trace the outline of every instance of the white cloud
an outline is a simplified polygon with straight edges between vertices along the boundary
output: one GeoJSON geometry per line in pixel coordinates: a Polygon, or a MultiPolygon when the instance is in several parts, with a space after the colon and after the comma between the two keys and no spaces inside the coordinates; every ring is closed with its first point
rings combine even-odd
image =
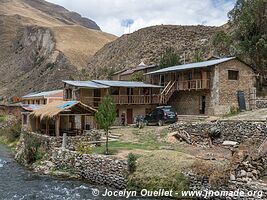
{"type": "Polygon", "coordinates": [[[199,24],[212,25],[221,25],[227,22],[227,13],[234,7],[235,0],[77,0],[73,1],[69,0],[47,0],[47,1],[61,5],[68,9],[79,13],[83,16],[85,16],[95,21],[100,26],[102,30],[119,36],[130,31],[121,25],[122,20],[129,19],[133,19],[134,23],[131,27],[131,32],[152,25],[168,24],[185,25],[195,25],[199,24]]]}

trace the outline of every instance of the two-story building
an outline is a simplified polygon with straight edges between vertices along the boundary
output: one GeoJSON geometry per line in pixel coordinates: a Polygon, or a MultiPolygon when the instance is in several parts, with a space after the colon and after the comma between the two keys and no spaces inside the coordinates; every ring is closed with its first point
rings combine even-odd
{"type": "Polygon", "coordinates": [[[151,111],[155,107],[160,104],[160,90],[162,87],[158,85],[147,84],[142,82],[126,81],[97,80],[91,81],[64,81],[64,100],[70,101],[73,100],[80,101],[87,105],[97,109],[102,100],[106,95],[110,95],[117,107],[117,114],[118,124],[119,124],[121,116],[124,116],[126,123],[130,124],[134,123],[134,118],[139,115],[144,115],[151,111]]]}
{"type": "Polygon", "coordinates": [[[26,95],[22,97],[22,103],[25,104],[30,104],[43,105],[48,104],[54,101],[62,101],[63,99],[63,90],[55,90],[51,91],[48,91],[32,93],[26,95]]]}
{"type": "Polygon", "coordinates": [[[232,108],[240,108],[240,110],[252,109],[252,103],[250,102],[255,96],[256,91],[254,87],[255,83],[255,74],[253,69],[248,65],[236,57],[232,57],[228,58],[225,58],[210,60],[202,62],[173,66],[145,74],[150,77],[150,83],[160,85],[164,87],[160,94],[161,97],[160,104],[166,104],[174,106],[176,109],[178,114],[183,115],[196,115],[200,114],[211,115],[219,115],[229,113],[232,108]]]}

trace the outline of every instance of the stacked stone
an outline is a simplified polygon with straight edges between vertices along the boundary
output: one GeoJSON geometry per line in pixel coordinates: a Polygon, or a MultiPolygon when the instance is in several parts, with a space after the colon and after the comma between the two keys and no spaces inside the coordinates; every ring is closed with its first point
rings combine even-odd
{"type": "Polygon", "coordinates": [[[169,128],[172,132],[185,130],[191,137],[192,142],[200,145],[204,145],[208,144],[208,135],[209,131],[213,128],[219,129],[222,134],[220,138],[214,141],[214,142],[219,144],[226,140],[235,141],[241,143],[248,139],[252,138],[256,141],[263,141],[267,136],[267,128],[265,122],[257,122],[243,121],[238,120],[234,121],[228,121],[206,122],[196,122],[192,123],[186,122],[188,123],[181,122],[171,125],[169,128]]]}
{"type": "Polygon", "coordinates": [[[58,149],[53,150],[52,162],[56,165],[56,169],[67,169],[72,172],[76,175],[88,181],[99,184],[107,185],[115,188],[122,189],[126,188],[127,182],[128,168],[126,160],[117,160],[109,156],[99,155],[80,154],[74,151],[58,149]]]}
{"type": "Polygon", "coordinates": [[[256,100],[256,108],[260,108],[259,109],[263,108],[267,108],[267,100],[256,100]]]}
{"type": "Polygon", "coordinates": [[[267,156],[263,156],[256,159],[252,160],[248,156],[248,158],[240,163],[236,169],[234,174],[231,175],[231,181],[235,181],[247,183],[253,181],[257,180],[264,176],[267,176],[267,156]]]}

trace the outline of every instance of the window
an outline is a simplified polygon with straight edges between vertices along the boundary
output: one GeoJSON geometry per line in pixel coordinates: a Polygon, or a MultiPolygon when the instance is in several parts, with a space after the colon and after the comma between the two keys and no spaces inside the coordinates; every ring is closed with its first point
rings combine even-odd
{"type": "Polygon", "coordinates": [[[239,71],[229,70],[228,71],[228,80],[238,80],[239,76],[239,71]]]}
{"type": "Polygon", "coordinates": [[[72,99],[72,90],[70,89],[66,89],[66,99],[69,99],[67,100],[72,99]]]}

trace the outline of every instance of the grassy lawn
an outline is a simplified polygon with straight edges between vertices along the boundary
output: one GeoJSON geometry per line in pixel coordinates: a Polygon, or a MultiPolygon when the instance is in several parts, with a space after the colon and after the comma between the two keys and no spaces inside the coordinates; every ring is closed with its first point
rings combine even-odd
{"type": "Polygon", "coordinates": [[[156,150],[140,157],[137,161],[137,167],[135,172],[129,176],[128,189],[135,189],[140,190],[144,188],[151,190],[164,189],[168,190],[172,189],[177,192],[179,191],[188,189],[189,184],[182,172],[183,172],[189,169],[196,159],[194,156],[176,151],[160,150],[156,150]]]}
{"type": "MultiPolygon", "coordinates": [[[[113,133],[117,131],[117,133],[122,133],[123,135],[120,139],[119,141],[113,141],[109,142],[109,148],[110,154],[116,154],[120,152],[120,151],[131,150],[139,149],[142,150],[157,150],[161,148],[159,147],[166,145],[165,143],[160,141],[158,137],[164,136],[166,135],[166,131],[165,129],[158,134],[155,133],[155,127],[154,129],[150,127],[145,129],[140,129],[129,127],[130,128],[113,129],[113,133]]],[[[105,152],[105,143],[103,143],[100,147],[96,147],[92,149],[92,152],[98,154],[104,154],[105,152]]]]}
{"type": "MultiPolygon", "coordinates": [[[[119,151],[128,150],[140,149],[145,150],[154,150],[159,149],[160,145],[156,143],[150,142],[152,143],[147,142],[143,143],[133,143],[129,142],[115,141],[111,141],[113,142],[109,142],[109,148],[110,154],[115,154],[119,152],[119,151]]],[[[93,148],[92,153],[100,154],[104,154],[105,152],[105,144],[102,144],[102,146],[93,148]]]]}

